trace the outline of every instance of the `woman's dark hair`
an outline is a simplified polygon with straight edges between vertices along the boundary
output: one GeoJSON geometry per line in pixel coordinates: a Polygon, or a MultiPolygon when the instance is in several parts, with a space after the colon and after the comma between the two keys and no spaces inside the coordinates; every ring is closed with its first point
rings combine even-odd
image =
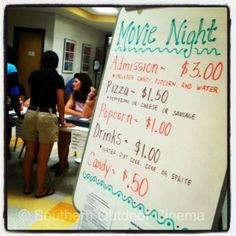
{"type": "Polygon", "coordinates": [[[80,102],[84,103],[86,101],[88,93],[90,92],[90,87],[92,86],[92,82],[90,78],[87,74],[83,73],[77,73],[75,74],[74,75],[74,79],[76,78],[81,81],[81,86],[80,91],[74,91],[72,94],[74,100],[80,102]]]}
{"type": "Polygon", "coordinates": [[[53,51],[47,51],[43,53],[41,60],[41,68],[45,70],[51,69],[55,69],[57,68],[59,59],[57,54],[53,51]]]}

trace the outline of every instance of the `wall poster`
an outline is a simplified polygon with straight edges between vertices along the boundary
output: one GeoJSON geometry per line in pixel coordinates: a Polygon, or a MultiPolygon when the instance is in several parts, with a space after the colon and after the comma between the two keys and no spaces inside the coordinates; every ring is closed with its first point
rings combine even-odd
{"type": "Polygon", "coordinates": [[[81,66],[81,73],[89,73],[90,69],[91,61],[91,49],[92,49],[91,45],[87,44],[83,44],[82,47],[82,51],[81,66]]]}
{"type": "Polygon", "coordinates": [[[63,73],[73,73],[74,67],[75,49],[75,41],[73,40],[68,39],[64,39],[64,45],[63,58],[63,62],[62,67],[63,65],[62,72],[63,73]]]}
{"type": "MultiPolygon", "coordinates": [[[[88,187],[93,188],[93,196],[100,205],[104,201],[103,211],[107,210],[103,217],[108,217],[111,201],[115,205],[110,214],[112,222],[106,219],[107,224],[99,225],[107,230],[127,230],[132,229],[155,230],[211,230],[213,223],[228,163],[228,124],[227,110],[228,106],[228,35],[229,13],[227,7],[199,6],[173,7],[147,8],[135,10],[122,9],[118,18],[93,118],[74,195],[74,204],[77,210],[83,215],[84,209],[92,205],[86,199],[82,190],[88,187]]],[[[99,226],[88,224],[83,224],[83,229],[87,226],[94,228],[99,226]]],[[[98,222],[103,222],[101,217],[98,222]]]]}

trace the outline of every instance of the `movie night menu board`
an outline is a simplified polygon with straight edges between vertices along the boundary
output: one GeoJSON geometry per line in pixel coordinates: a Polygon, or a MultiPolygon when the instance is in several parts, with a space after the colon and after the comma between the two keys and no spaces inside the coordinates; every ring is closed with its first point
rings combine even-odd
{"type": "Polygon", "coordinates": [[[224,7],[165,7],[130,10],[122,9],[119,15],[94,114],[74,195],[74,205],[81,215],[80,229],[117,230],[142,229],[160,230],[211,229],[227,166],[227,77],[228,9],[224,7]]]}

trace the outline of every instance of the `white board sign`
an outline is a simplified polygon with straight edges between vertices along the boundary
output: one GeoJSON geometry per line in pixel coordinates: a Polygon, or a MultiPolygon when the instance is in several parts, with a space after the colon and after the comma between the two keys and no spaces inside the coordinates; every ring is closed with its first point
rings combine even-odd
{"type": "Polygon", "coordinates": [[[227,166],[227,119],[228,31],[228,9],[224,7],[165,7],[134,10],[122,9],[119,15],[99,95],[85,150],[82,164],[74,195],[74,205],[79,212],[88,204],[83,196],[86,186],[90,186],[99,198],[109,199],[116,207],[109,229],[120,230],[127,229],[176,230],[192,229],[209,230],[212,226],[227,166]]]}

